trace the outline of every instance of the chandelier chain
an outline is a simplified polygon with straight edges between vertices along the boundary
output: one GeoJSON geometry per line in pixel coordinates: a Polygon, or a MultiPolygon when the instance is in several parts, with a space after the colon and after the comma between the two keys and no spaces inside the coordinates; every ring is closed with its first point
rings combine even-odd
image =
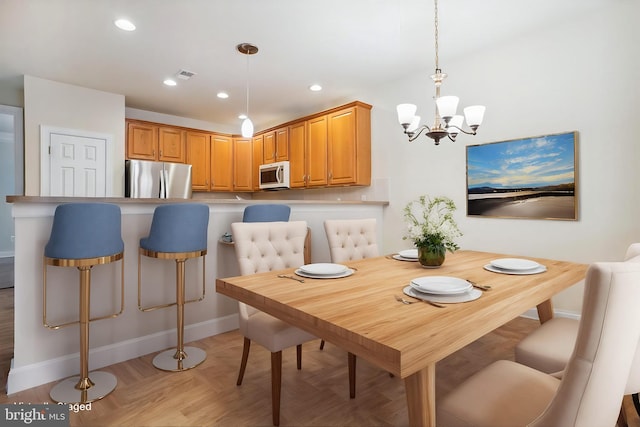
{"type": "Polygon", "coordinates": [[[435,60],[436,70],[440,70],[439,65],[438,46],[439,48],[438,41],[439,26],[438,23],[438,4],[437,0],[434,0],[434,13],[435,45],[435,60]]]}

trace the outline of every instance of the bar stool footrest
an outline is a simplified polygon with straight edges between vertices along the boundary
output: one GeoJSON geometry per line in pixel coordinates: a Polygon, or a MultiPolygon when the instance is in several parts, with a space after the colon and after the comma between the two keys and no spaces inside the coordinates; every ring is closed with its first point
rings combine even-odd
{"type": "Polygon", "coordinates": [[[113,391],[117,384],[117,378],[111,373],[99,371],[89,372],[89,378],[94,385],[89,388],[85,391],[76,388],[76,386],[81,379],[79,375],[67,378],[61,381],[54,386],[50,392],[51,399],[57,403],[64,403],[68,404],[77,403],[88,403],[99,400],[105,397],[113,391]]]}
{"type": "Polygon", "coordinates": [[[194,368],[204,362],[206,358],[206,352],[200,348],[192,347],[184,347],[184,351],[187,355],[187,357],[181,360],[176,359],[175,357],[177,349],[173,348],[162,352],[155,356],[152,363],[157,368],[164,371],[179,372],[194,368]]]}

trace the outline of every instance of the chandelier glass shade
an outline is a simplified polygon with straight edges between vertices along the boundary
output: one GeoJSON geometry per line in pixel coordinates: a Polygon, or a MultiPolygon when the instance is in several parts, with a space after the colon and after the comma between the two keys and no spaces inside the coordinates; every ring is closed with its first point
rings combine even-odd
{"type": "Polygon", "coordinates": [[[425,135],[434,140],[435,145],[439,145],[439,141],[447,136],[453,142],[459,133],[474,135],[482,122],[486,107],[480,105],[470,106],[463,109],[464,116],[456,114],[459,101],[458,96],[441,96],[440,91],[442,83],[447,76],[439,67],[438,46],[438,2],[434,0],[435,18],[435,74],[430,76],[435,85],[435,93],[436,115],[432,126],[420,125],[421,117],[416,115],[417,106],[413,104],[399,104],[397,108],[398,120],[411,143],[425,131],[425,135]],[[469,130],[462,129],[465,119],[469,130]]]}

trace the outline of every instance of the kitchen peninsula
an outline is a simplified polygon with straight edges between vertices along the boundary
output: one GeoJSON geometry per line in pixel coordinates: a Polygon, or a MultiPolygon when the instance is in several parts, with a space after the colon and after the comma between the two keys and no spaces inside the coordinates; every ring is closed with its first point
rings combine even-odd
{"type": "MultiPolygon", "coordinates": [[[[197,199],[70,198],[59,197],[7,196],[7,202],[13,204],[12,210],[15,224],[15,296],[14,355],[6,388],[9,394],[76,374],[79,363],[77,325],[52,331],[42,325],[43,294],[42,290],[43,250],[50,234],[54,211],[59,204],[75,202],[104,202],[119,205],[122,213],[122,235],[125,245],[124,265],[125,297],[123,314],[116,318],[91,322],[90,355],[91,370],[175,346],[175,308],[144,313],[137,309],[138,247],[140,238],[147,236],[155,207],[167,203],[202,203],[209,206],[208,251],[206,258],[206,296],[203,301],[187,305],[185,309],[185,343],[237,328],[237,301],[215,293],[215,278],[235,276],[239,274],[232,245],[218,243],[219,237],[230,230],[230,223],[241,221],[244,208],[249,204],[264,203],[285,203],[292,207],[291,220],[306,220],[311,230],[311,250],[313,262],[328,262],[330,258],[323,225],[324,219],[376,218],[378,225],[378,242],[382,241],[383,211],[388,202],[382,201],[275,200],[197,199]]],[[[61,322],[72,321],[78,316],[78,274],[75,269],[47,267],[48,301],[47,317],[61,322]]],[[[92,273],[91,316],[95,317],[112,312],[119,305],[120,264],[94,266],[92,273]]],[[[149,295],[149,304],[174,301],[175,296],[175,264],[151,259],[142,259],[144,296],[149,295]]],[[[202,264],[194,261],[186,263],[187,299],[197,295],[202,279],[202,264]]]]}

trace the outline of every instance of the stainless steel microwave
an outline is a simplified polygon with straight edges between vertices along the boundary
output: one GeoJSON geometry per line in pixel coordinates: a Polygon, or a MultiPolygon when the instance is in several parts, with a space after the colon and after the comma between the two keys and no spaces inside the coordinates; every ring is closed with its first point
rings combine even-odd
{"type": "Polygon", "coordinates": [[[282,161],[273,163],[265,164],[259,166],[259,185],[260,189],[286,189],[290,188],[290,165],[289,161],[282,161]]]}

